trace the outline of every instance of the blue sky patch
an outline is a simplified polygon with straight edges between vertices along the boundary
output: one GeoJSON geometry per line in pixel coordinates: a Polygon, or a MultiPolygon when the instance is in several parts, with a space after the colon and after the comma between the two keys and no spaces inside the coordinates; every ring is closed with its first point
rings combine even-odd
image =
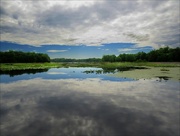
{"type": "Polygon", "coordinates": [[[15,43],[9,42],[0,42],[0,50],[3,51],[13,50],[17,51],[30,52],[35,52],[44,53],[48,54],[51,58],[75,58],[79,59],[84,58],[100,58],[104,55],[110,54],[114,54],[117,55],[125,53],[135,53],[143,51],[144,52],[148,52],[152,50],[153,48],[150,46],[142,47],[138,47],[134,46],[137,44],[129,43],[114,43],[104,44],[101,46],[88,46],[82,45],[78,46],[68,45],[45,45],[39,46],[23,45],[15,43]]]}

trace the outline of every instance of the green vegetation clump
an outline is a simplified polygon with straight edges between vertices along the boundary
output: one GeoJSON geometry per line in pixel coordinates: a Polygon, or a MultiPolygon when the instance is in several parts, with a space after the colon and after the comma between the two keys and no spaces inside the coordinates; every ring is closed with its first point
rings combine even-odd
{"type": "Polygon", "coordinates": [[[169,71],[169,69],[163,68],[159,70],[163,71],[169,71]]]}

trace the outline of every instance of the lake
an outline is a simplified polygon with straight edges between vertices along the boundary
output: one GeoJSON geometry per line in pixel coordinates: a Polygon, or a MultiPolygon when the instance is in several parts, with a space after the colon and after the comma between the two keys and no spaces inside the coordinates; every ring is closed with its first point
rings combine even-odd
{"type": "Polygon", "coordinates": [[[1,136],[180,136],[180,108],[180,84],[179,80],[174,80],[161,78],[135,79],[129,77],[113,76],[113,74],[117,75],[117,71],[105,71],[100,68],[79,68],[71,67],[69,68],[55,68],[43,70],[17,71],[1,74],[1,81],[0,85],[1,89],[1,105],[0,109],[1,125],[1,136]]]}

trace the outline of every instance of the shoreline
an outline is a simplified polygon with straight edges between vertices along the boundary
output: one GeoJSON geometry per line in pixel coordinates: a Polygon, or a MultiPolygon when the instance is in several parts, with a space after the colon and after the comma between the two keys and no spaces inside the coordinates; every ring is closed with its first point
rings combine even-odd
{"type": "Polygon", "coordinates": [[[5,71],[22,70],[40,69],[58,68],[65,67],[65,68],[72,67],[93,67],[115,69],[125,67],[123,68],[134,67],[169,67],[180,67],[180,62],[116,62],[112,63],[108,62],[94,62],[88,63],[90,62],[72,63],[56,63],[52,62],[50,63],[1,63],[0,67],[0,71],[5,71]]]}

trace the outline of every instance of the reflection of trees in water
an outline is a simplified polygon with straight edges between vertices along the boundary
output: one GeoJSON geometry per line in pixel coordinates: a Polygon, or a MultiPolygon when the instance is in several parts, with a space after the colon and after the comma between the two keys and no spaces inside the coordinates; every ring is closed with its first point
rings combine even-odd
{"type": "Polygon", "coordinates": [[[27,69],[25,70],[18,70],[4,71],[0,71],[0,75],[5,74],[11,76],[9,77],[13,77],[17,75],[28,74],[34,74],[44,72],[46,72],[50,69],[27,69]]]}

